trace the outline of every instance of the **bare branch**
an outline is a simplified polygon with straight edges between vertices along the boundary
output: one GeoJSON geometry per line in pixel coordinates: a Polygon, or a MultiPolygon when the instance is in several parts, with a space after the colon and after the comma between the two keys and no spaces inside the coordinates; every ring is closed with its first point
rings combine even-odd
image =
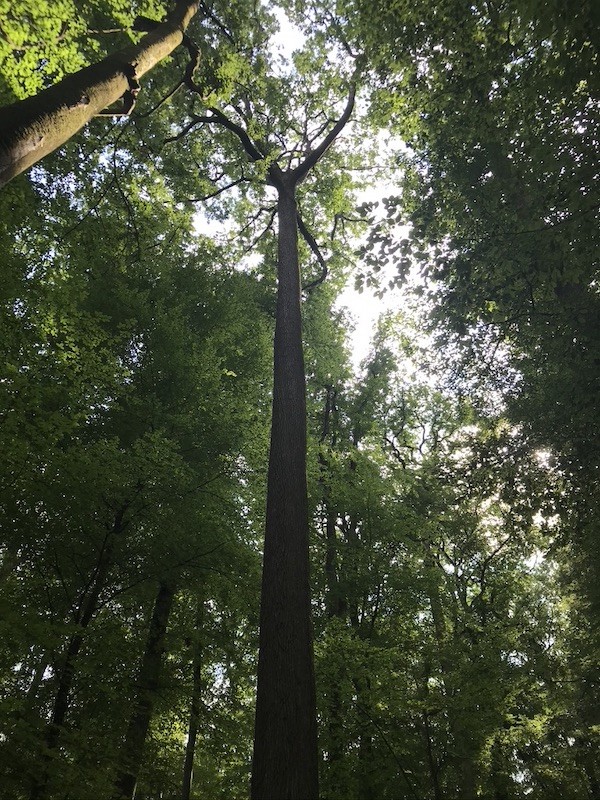
{"type": "Polygon", "coordinates": [[[212,117],[195,115],[189,123],[177,134],[164,140],[163,145],[183,138],[197,125],[203,123],[210,123],[215,121],[212,117]]]}
{"type": "MultiPolygon", "coordinates": [[[[269,231],[273,229],[273,225],[277,211],[277,207],[272,207],[268,223],[258,236],[253,239],[249,246],[244,249],[244,253],[251,253],[259,242],[264,238],[269,231]]],[[[249,225],[247,225],[239,232],[239,236],[248,229],[249,225]]],[[[257,214],[253,219],[251,224],[255,223],[258,218],[257,214]]],[[[261,208],[261,211],[266,211],[266,208],[261,208]]]]}
{"type": "Polygon", "coordinates": [[[229,189],[234,187],[238,185],[247,180],[245,177],[240,177],[239,179],[235,180],[224,186],[219,188],[212,192],[206,195],[193,198],[185,198],[183,202],[194,203],[199,202],[203,202],[218,196],[229,189]]]}
{"type": "Polygon", "coordinates": [[[226,38],[233,44],[235,44],[235,38],[231,33],[208,6],[205,2],[200,2],[200,8],[205,15],[211,20],[226,38]]]}
{"type": "Polygon", "coordinates": [[[316,241],[306,226],[299,212],[297,216],[298,229],[313,253],[321,267],[321,275],[315,280],[305,286],[302,287],[302,291],[309,291],[322,283],[328,275],[328,268],[325,260],[316,241]]]}
{"type": "Polygon", "coordinates": [[[223,112],[216,108],[210,106],[209,111],[213,114],[216,119],[214,120],[235,134],[242,144],[246,152],[252,161],[262,160],[265,156],[251,139],[245,129],[228,118],[223,112]]]}
{"type": "Polygon", "coordinates": [[[108,181],[98,196],[84,214],[80,217],[76,223],[65,231],[56,242],[56,246],[60,246],[65,241],[67,237],[77,229],[89,216],[95,212],[108,193],[115,182],[114,174],[108,181]]]}
{"type": "Polygon", "coordinates": [[[134,118],[137,120],[146,118],[152,114],[164,105],[181,87],[185,83],[182,78],[158,103],[146,112],[136,114],[134,118]]]}

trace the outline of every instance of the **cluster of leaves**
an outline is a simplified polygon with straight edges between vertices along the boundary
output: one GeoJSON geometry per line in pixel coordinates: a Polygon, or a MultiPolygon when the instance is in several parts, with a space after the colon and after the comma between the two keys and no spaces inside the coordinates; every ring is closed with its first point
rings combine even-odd
{"type": "MultiPolygon", "coordinates": [[[[3,369],[2,388],[2,620],[3,786],[16,797],[31,790],[34,775],[49,771],[47,793],[61,790],[81,798],[108,795],[134,699],[135,678],[158,584],[171,579],[177,587],[156,723],[147,752],[162,752],[144,778],[151,785],[179,785],[191,682],[191,634],[196,603],[208,603],[203,627],[205,700],[215,727],[205,732],[207,754],[223,745],[218,717],[240,717],[238,781],[243,785],[249,757],[250,694],[259,568],[257,541],[262,500],[257,487],[248,495],[249,475],[263,472],[266,447],[270,320],[263,310],[264,292],[254,279],[231,269],[226,254],[194,230],[190,213],[177,207],[157,173],[131,166],[127,154],[98,150],[95,158],[88,157],[89,181],[78,181],[70,171],[57,183],[39,169],[36,194],[23,182],[4,192],[3,234],[8,255],[2,293],[3,369]],[[59,693],[68,688],[68,708],[61,712],[58,752],[50,734],[50,721],[57,718],[59,693]]],[[[205,785],[224,780],[218,762],[205,774],[205,785]]]]}

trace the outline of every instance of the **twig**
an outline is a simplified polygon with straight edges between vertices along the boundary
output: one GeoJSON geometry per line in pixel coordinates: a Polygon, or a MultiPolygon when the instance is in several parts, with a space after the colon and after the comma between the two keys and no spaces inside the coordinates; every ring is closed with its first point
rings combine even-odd
{"type": "Polygon", "coordinates": [[[234,187],[247,180],[244,176],[238,179],[231,182],[225,186],[221,187],[210,193],[206,195],[194,198],[185,198],[183,202],[194,203],[199,202],[203,202],[218,196],[229,189],[234,187]]]}

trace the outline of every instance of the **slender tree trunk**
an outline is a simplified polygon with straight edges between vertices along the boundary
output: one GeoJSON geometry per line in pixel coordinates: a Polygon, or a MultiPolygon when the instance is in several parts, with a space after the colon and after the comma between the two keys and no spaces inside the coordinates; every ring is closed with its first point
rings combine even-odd
{"type": "Polygon", "coordinates": [[[433,739],[431,731],[431,727],[429,721],[429,714],[426,710],[422,712],[423,732],[425,742],[429,771],[435,800],[442,800],[442,794],[439,779],[439,768],[433,750],[433,739]]]}
{"type": "Polygon", "coordinates": [[[429,680],[431,676],[431,669],[430,664],[425,662],[422,676],[415,676],[415,682],[417,686],[417,691],[419,699],[423,705],[423,710],[421,714],[421,728],[423,735],[427,758],[427,762],[433,791],[434,800],[443,800],[439,776],[440,771],[439,764],[434,751],[434,737],[431,728],[430,719],[431,713],[427,710],[430,691],[429,690],[429,680]]]}
{"type": "Polygon", "coordinates": [[[185,30],[198,8],[197,0],[179,0],[175,8],[155,30],[146,35],[139,45],[129,47],[109,56],[97,63],[66,77],[57,84],[33,96],[4,107],[0,116],[0,187],[66,142],[95,116],[123,96],[132,86],[131,81],[137,79],[172,52],[182,41],[185,30]]]}
{"type": "MultiPolygon", "coordinates": [[[[327,720],[328,738],[325,745],[327,753],[327,796],[333,798],[344,798],[348,796],[348,771],[344,767],[343,758],[347,742],[344,726],[340,679],[344,666],[341,664],[338,674],[332,676],[327,692],[327,720]]],[[[324,453],[319,452],[320,477],[326,541],[325,560],[326,593],[325,602],[328,619],[346,620],[346,602],[340,587],[338,557],[337,516],[331,502],[331,491],[329,482],[330,464],[324,453]]],[[[335,448],[336,436],[332,424],[335,409],[336,391],[331,387],[327,387],[327,391],[320,442],[321,446],[328,442],[335,448]]]]}
{"type": "Polygon", "coordinates": [[[306,473],[306,398],[301,326],[301,306],[295,181],[288,175],[280,174],[278,208],[279,232],[278,255],[278,292],[274,349],[274,375],[271,441],[268,474],[267,506],[260,621],[260,644],[254,750],[251,793],[252,800],[315,800],[318,796],[318,756],[309,577],[308,516],[306,473]]]}
{"type": "Polygon", "coordinates": [[[145,743],[160,682],[160,674],[165,642],[165,636],[176,588],[174,583],[165,581],[160,584],[151,619],[145,649],[136,684],[136,693],[131,716],[122,749],[121,768],[115,783],[115,800],[132,800],[134,796],[138,775],[142,760],[145,743]]]}
{"type": "MultiPolygon", "coordinates": [[[[451,705],[448,709],[448,724],[453,743],[453,760],[457,781],[457,793],[466,798],[475,798],[477,794],[477,773],[475,761],[476,747],[470,731],[465,725],[461,716],[451,705]]],[[[440,663],[445,693],[452,703],[452,677],[454,666],[451,661],[445,654],[447,633],[446,628],[446,621],[438,588],[436,587],[430,591],[429,596],[436,639],[440,654],[440,663]]],[[[427,562],[430,566],[434,565],[433,559],[428,553],[427,562]]]]}
{"type": "Polygon", "coordinates": [[[87,586],[82,590],[74,620],[78,627],[69,639],[63,655],[50,720],[45,732],[45,754],[42,768],[34,780],[30,795],[30,800],[42,800],[46,797],[49,777],[49,770],[54,754],[58,747],[61,733],[69,708],[71,691],[75,675],[76,661],[84,641],[85,632],[97,611],[101,591],[105,586],[111,565],[116,539],[128,525],[123,519],[128,506],[123,506],[116,515],[113,526],[108,532],[93,573],[87,586]]]}
{"type": "Polygon", "coordinates": [[[362,713],[363,721],[359,738],[358,757],[359,766],[358,785],[358,795],[360,799],[370,800],[378,797],[377,784],[378,771],[373,758],[373,740],[371,720],[373,719],[373,705],[371,701],[371,688],[369,678],[355,677],[354,682],[356,693],[356,707],[362,713]]]}
{"type": "Polygon", "coordinates": [[[193,644],[193,664],[192,691],[187,741],[185,751],[181,796],[182,800],[190,799],[193,780],[193,770],[195,751],[200,719],[202,687],[202,646],[200,638],[202,634],[204,611],[204,603],[199,600],[195,631],[197,637],[193,644]]]}
{"type": "MultiPolygon", "coordinates": [[[[322,493],[322,500],[325,517],[326,550],[325,557],[325,572],[327,589],[326,598],[327,614],[329,618],[344,618],[346,613],[346,603],[341,590],[338,571],[337,515],[331,503],[331,491],[328,482],[329,463],[322,451],[319,455],[320,481],[322,493]]],[[[335,410],[336,392],[333,388],[328,387],[324,412],[320,444],[324,444],[330,437],[332,446],[335,446],[336,435],[332,430],[332,419],[335,410]]]]}

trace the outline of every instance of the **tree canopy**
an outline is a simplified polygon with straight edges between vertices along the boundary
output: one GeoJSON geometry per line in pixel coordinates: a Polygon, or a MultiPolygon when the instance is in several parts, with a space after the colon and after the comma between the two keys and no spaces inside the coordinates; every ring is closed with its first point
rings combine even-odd
{"type": "Polygon", "coordinates": [[[600,584],[598,193],[600,13],[596,4],[519,0],[222,2],[0,1],[1,219],[0,363],[0,786],[9,800],[175,799],[406,800],[593,798],[600,794],[599,730],[600,584]],[[372,292],[383,301],[366,357],[358,365],[351,351],[352,311],[342,305],[352,285],[356,307],[372,292]]]}

